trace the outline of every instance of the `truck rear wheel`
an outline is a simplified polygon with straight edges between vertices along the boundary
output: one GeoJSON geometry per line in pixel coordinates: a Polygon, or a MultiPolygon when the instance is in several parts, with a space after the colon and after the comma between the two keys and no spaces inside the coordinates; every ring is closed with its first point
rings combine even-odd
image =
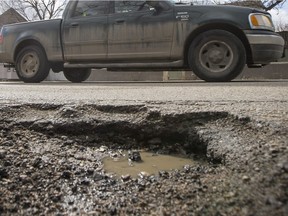
{"type": "Polygon", "coordinates": [[[31,46],[24,47],[19,53],[16,58],[16,71],[19,78],[21,80],[27,83],[38,83],[44,80],[48,75],[50,70],[50,66],[45,53],[41,47],[35,45],[31,45],[31,46]]]}
{"type": "Polygon", "coordinates": [[[230,81],[238,76],[242,71],[246,63],[246,52],[244,47],[241,41],[233,34],[229,32],[222,30],[210,30],[199,35],[195,39],[190,46],[188,56],[188,62],[190,67],[195,74],[200,78],[206,81],[211,82],[219,82],[230,81]]]}
{"type": "Polygon", "coordinates": [[[84,81],[88,79],[91,73],[91,69],[76,69],[78,68],[69,69],[65,68],[63,72],[66,79],[74,83],[79,83],[84,81]]]}

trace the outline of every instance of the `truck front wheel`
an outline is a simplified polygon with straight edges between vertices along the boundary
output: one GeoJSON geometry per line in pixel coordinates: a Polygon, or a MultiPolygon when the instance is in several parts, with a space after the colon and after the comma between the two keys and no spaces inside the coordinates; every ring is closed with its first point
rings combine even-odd
{"type": "Polygon", "coordinates": [[[242,42],[233,34],[229,32],[222,30],[210,30],[199,35],[195,39],[190,46],[188,56],[188,62],[190,67],[195,74],[200,78],[206,81],[211,82],[219,82],[230,81],[238,76],[242,71],[246,63],[246,52],[242,42]]]}
{"type": "Polygon", "coordinates": [[[63,72],[66,79],[74,83],[79,83],[84,81],[88,79],[91,73],[91,69],[85,69],[87,68],[82,69],[70,68],[69,69],[65,68],[63,72]]]}
{"type": "Polygon", "coordinates": [[[15,68],[19,79],[27,83],[38,83],[44,80],[48,75],[50,70],[50,66],[45,53],[41,47],[35,45],[31,45],[31,46],[24,47],[19,53],[16,58],[16,66],[15,68]]]}

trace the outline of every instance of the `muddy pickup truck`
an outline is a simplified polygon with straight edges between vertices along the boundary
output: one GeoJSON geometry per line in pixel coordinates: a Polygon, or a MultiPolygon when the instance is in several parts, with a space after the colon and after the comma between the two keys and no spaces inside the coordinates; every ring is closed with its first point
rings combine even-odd
{"type": "Polygon", "coordinates": [[[44,80],[51,69],[55,72],[63,71],[66,78],[73,82],[82,82],[88,78],[92,69],[106,68],[113,71],[141,70],[150,71],[163,70],[167,71],[172,70],[176,71],[191,70],[200,78],[206,81],[230,81],[238,76],[246,64],[250,67],[260,67],[278,59],[282,57],[284,52],[284,40],[275,31],[269,13],[257,9],[232,6],[201,6],[182,4],[177,4],[172,1],[112,1],[70,0],[66,7],[62,19],[49,20],[15,24],[3,26],[0,36],[0,61],[8,67],[15,67],[19,78],[25,82],[40,82],[44,80]]]}

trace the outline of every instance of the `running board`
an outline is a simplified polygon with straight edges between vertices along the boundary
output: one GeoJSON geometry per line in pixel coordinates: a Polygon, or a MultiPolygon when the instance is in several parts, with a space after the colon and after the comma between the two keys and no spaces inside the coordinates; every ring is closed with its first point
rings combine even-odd
{"type": "Polygon", "coordinates": [[[132,68],[138,69],[162,68],[176,68],[176,67],[180,68],[184,66],[183,60],[177,60],[179,61],[169,62],[161,62],[153,63],[149,62],[145,63],[96,63],[90,64],[81,63],[83,64],[77,63],[79,64],[71,63],[66,63],[64,64],[64,68],[92,68],[96,69],[107,68],[132,68]]]}

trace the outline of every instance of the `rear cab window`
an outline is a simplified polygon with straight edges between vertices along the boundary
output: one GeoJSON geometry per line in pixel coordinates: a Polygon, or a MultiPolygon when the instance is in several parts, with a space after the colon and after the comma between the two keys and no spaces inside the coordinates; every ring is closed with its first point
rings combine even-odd
{"type": "Polygon", "coordinates": [[[114,11],[115,9],[114,13],[121,13],[138,12],[154,10],[154,8],[145,1],[115,1],[114,6],[115,4],[114,11]]]}
{"type": "Polygon", "coordinates": [[[72,15],[73,18],[90,17],[108,14],[108,5],[109,1],[78,1],[76,5],[75,9],[72,15]]]}

